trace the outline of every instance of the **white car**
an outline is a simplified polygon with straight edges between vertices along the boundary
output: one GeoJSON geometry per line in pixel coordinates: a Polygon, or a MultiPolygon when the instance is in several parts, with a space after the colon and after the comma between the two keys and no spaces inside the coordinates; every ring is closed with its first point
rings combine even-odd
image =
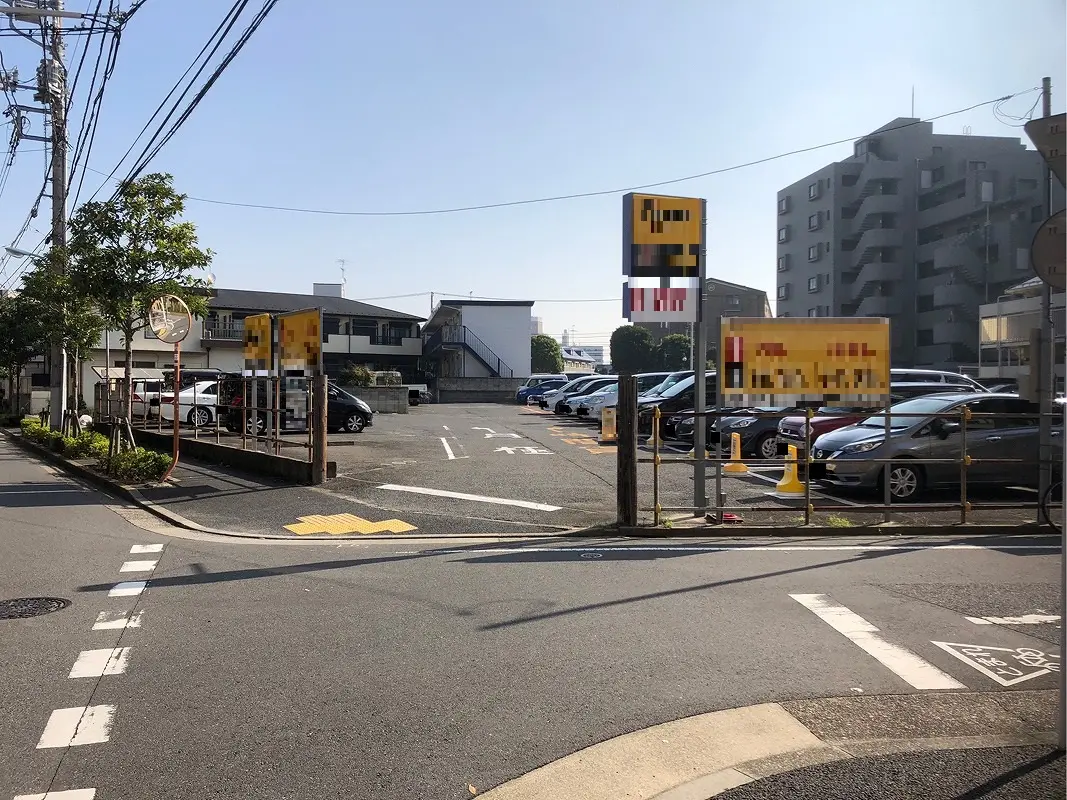
{"type": "MultiPolygon", "coordinates": [[[[197,427],[201,427],[211,424],[214,420],[218,405],[217,381],[200,381],[180,391],[178,395],[179,407],[179,419],[197,427]]],[[[159,409],[160,415],[163,420],[174,421],[173,392],[166,392],[161,395],[159,409]]]]}
{"type": "Polygon", "coordinates": [[[577,416],[584,417],[589,416],[593,416],[593,408],[599,409],[603,407],[605,403],[609,402],[613,404],[617,402],[618,384],[616,383],[604,387],[597,391],[587,396],[580,398],[576,398],[577,403],[571,403],[575,406],[577,416]]]}

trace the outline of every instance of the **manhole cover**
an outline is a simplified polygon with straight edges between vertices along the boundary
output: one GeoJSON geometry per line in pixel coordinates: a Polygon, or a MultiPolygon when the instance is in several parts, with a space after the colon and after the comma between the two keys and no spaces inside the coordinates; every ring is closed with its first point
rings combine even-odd
{"type": "Polygon", "coordinates": [[[67,599],[47,597],[38,597],[34,598],[20,598],[5,600],[0,600],[0,619],[18,619],[38,616],[54,612],[67,607],[72,603],[67,599]]]}

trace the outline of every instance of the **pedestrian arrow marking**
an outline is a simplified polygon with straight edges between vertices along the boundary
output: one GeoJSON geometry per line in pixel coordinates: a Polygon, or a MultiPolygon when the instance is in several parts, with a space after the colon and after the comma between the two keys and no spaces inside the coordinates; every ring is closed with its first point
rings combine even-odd
{"type": "Polygon", "coordinates": [[[982,645],[932,641],[936,646],[1003,686],[1010,686],[1048,674],[1057,673],[1061,670],[1061,656],[1026,647],[1016,648],[993,647],[982,645]]]}
{"type": "Polygon", "coordinates": [[[417,530],[416,527],[397,519],[391,519],[379,522],[373,522],[351,514],[344,513],[330,516],[312,515],[298,518],[298,523],[282,526],[287,530],[298,535],[321,534],[340,535],[356,533],[364,535],[388,532],[398,534],[417,530]]]}

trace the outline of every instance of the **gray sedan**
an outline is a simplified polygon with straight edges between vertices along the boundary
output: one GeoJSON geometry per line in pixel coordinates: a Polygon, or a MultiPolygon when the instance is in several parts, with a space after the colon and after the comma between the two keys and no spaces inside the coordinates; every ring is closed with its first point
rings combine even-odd
{"type": "MultiPolygon", "coordinates": [[[[1039,406],[1033,403],[1008,394],[962,394],[955,393],[920,397],[895,404],[890,409],[890,437],[886,443],[884,411],[860,422],[820,436],[813,444],[813,458],[827,460],[825,481],[843,487],[880,487],[887,464],[872,459],[894,459],[889,474],[890,494],[895,501],[912,501],[928,488],[959,485],[963,452],[963,433],[959,422],[944,414],[958,414],[967,406],[973,415],[966,424],[966,454],[975,461],[967,468],[968,484],[1033,485],[1037,480],[1039,406]],[[1017,459],[1031,464],[992,463],[986,459],[1017,459]],[[921,459],[951,459],[957,463],[923,463],[921,459]],[[983,414],[1012,414],[1012,417],[982,417],[983,414]]],[[[1053,435],[1062,434],[1062,427],[1057,427],[1053,435]]]]}

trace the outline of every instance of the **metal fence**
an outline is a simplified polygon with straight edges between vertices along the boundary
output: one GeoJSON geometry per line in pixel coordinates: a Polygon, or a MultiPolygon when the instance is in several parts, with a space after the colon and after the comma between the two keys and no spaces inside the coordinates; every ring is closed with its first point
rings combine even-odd
{"type": "MultiPolygon", "coordinates": [[[[229,377],[199,383],[179,389],[178,412],[181,435],[192,439],[213,441],[217,444],[312,460],[314,451],[313,428],[311,421],[314,417],[312,381],[304,378],[270,377],[229,377]]],[[[134,386],[129,423],[133,430],[147,430],[163,434],[172,432],[174,418],[173,389],[163,381],[138,381],[134,386]]],[[[120,378],[97,384],[94,399],[94,420],[107,423],[121,422],[126,415],[124,383],[120,378]]]]}
{"type": "MultiPolygon", "coordinates": [[[[959,523],[967,523],[972,512],[1040,507],[1038,497],[1032,502],[975,502],[969,475],[995,464],[1005,471],[1004,485],[1026,484],[1025,467],[1032,467],[1035,486],[1039,468],[1038,428],[1040,413],[974,413],[967,407],[947,412],[898,412],[889,407],[868,409],[864,418],[880,421],[883,440],[869,448],[871,455],[860,460],[866,465],[884,465],[880,471],[881,502],[838,504],[813,503],[812,473],[841,466],[840,453],[821,453],[818,447],[813,451],[812,422],[816,409],[781,411],[722,409],[703,412],[686,411],[668,415],[672,418],[696,418],[694,424],[707,424],[706,419],[716,419],[717,432],[723,419],[741,417],[782,419],[788,417],[803,417],[803,453],[798,442],[794,453],[774,458],[742,458],[744,466],[778,466],[803,473],[803,493],[787,498],[802,501],[803,509],[790,505],[750,507],[726,505],[723,485],[729,474],[730,457],[724,454],[731,443],[713,434],[708,436],[708,454],[691,452],[689,456],[663,455],[662,415],[657,407],[652,414],[651,457],[638,455],[637,462],[652,465],[652,507],[639,507],[638,511],[652,512],[654,525],[660,526],[664,512],[693,512],[723,521],[723,514],[747,511],[796,514],[802,509],[805,525],[811,524],[814,512],[881,512],[884,523],[890,521],[890,512],[959,511],[959,523]],[[924,474],[931,468],[947,467],[958,470],[958,500],[947,502],[893,502],[894,466],[917,466],[924,474]],[[694,470],[694,480],[703,467],[706,479],[714,481],[715,491],[707,507],[660,505],[662,467],[682,465],[694,470]],[[958,453],[940,457],[911,452],[906,455],[884,455],[883,442],[894,447],[915,433],[908,433],[918,419],[931,419],[931,427],[946,431],[945,437],[933,429],[923,435],[938,437],[942,443],[950,436],[958,436],[958,453]],[[1030,451],[1030,457],[1007,457],[989,454],[1010,437],[1012,451],[1030,451]],[[987,419],[996,431],[1004,430],[1003,436],[987,435],[987,419]],[[913,420],[904,427],[894,427],[894,421],[913,420]],[[982,434],[983,447],[977,448],[977,435],[982,434]]],[[[1057,438],[1062,436],[1063,415],[1052,414],[1057,438]]],[[[1062,468],[1062,462],[1054,461],[1051,468],[1058,473],[1062,468]]],[[[816,487],[815,492],[820,495],[826,490],[816,487]]],[[[850,412],[849,417],[860,417],[860,413],[850,412]]],[[[879,430],[870,425],[872,436],[879,430]]]]}

